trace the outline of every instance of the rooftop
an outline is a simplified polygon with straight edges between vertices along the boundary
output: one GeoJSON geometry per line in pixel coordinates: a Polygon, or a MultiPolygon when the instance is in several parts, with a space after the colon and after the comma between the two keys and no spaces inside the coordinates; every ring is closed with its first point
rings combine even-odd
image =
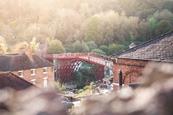
{"type": "Polygon", "coordinates": [[[118,58],[128,58],[133,59],[150,60],[166,62],[173,62],[173,32],[171,32],[166,34],[165,34],[159,37],[148,41],[142,44],[127,50],[115,56],[118,58]]]}
{"type": "Polygon", "coordinates": [[[51,63],[43,58],[36,55],[33,55],[30,57],[25,54],[8,54],[6,55],[0,55],[0,71],[13,71],[24,70],[37,68],[46,67],[51,67],[52,65],[51,63]]]}

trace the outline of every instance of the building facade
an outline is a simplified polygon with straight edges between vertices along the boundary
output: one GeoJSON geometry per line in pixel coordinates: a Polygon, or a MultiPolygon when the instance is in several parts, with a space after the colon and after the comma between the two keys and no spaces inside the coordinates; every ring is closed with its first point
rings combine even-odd
{"type": "Polygon", "coordinates": [[[114,82],[118,82],[119,77],[118,74],[121,69],[123,76],[123,80],[124,84],[128,84],[133,83],[140,82],[140,77],[142,74],[143,69],[145,68],[147,64],[152,62],[159,63],[173,63],[173,32],[166,34],[154,39],[148,41],[140,45],[138,45],[123,52],[117,55],[115,55],[113,60],[114,62],[114,82]]]}
{"type": "Polygon", "coordinates": [[[114,64],[114,69],[113,67],[114,71],[113,69],[114,73],[114,76],[113,81],[116,83],[120,82],[119,81],[119,73],[121,69],[123,76],[123,83],[126,84],[141,82],[140,81],[142,73],[143,70],[149,61],[147,60],[142,60],[128,59],[118,58],[113,60],[114,64]]]}
{"type": "Polygon", "coordinates": [[[43,88],[49,87],[51,83],[52,82],[54,81],[54,77],[53,66],[51,63],[44,59],[36,55],[29,56],[24,53],[22,54],[17,54],[1,55],[0,58],[0,72],[10,72],[31,83],[38,87],[43,88]]]}

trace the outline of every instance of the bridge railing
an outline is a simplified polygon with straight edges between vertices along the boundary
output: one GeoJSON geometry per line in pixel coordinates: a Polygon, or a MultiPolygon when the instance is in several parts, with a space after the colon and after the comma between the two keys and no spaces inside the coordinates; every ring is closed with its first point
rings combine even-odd
{"type": "Polygon", "coordinates": [[[95,53],[91,52],[89,53],[68,53],[54,54],[46,54],[46,56],[44,57],[49,58],[53,58],[51,59],[56,58],[60,58],[58,59],[62,58],[60,59],[65,58],[79,58],[91,61],[94,61],[98,63],[100,62],[102,65],[104,61],[111,61],[111,58],[108,56],[102,55],[95,53]]]}
{"type": "Polygon", "coordinates": [[[60,54],[48,54],[44,55],[44,57],[49,56],[60,57],[64,57],[68,56],[72,57],[81,56],[93,56],[97,54],[93,53],[62,53],[60,54]]]}

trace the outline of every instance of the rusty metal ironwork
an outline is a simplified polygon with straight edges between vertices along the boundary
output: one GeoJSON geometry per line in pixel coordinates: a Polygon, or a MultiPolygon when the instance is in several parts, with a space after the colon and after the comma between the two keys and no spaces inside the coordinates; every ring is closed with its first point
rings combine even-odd
{"type": "Polygon", "coordinates": [[[56,80],[59,80],[61,83],[66,82],[73,80],[73,73],[78,70],[79,67],[82,62],[86,62],[87,63],[96,65],[94,71],[95,71],[95,75],[97,80],[102,80],[104,77],[104,70],[106,66],[111,66],[109,65],[114,63],[111,61],[110,61],[109,57],[103,56],[93,53],[65,53],[63,54],[48,54],[44,56],[47,59],[53,62],[53,60],[55,60],[57,61],[57,65],[55,66],[56,74],[56,80]]]}

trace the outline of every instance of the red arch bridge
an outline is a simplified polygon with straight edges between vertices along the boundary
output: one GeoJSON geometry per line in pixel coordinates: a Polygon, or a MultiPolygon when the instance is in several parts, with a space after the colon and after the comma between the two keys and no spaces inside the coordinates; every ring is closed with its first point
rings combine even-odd
{"type": "Polygon", "coordinates": [[[95,65],[94,71],[93,69],[96,79],[97,80],[101,80],[105,77],[108,76],[112,76],[111,73],[112,75],[111,69],[112,71],[113,66],[113,62],[111,61],[109,57],[100,55],[93,53],[65,53],[63,54],[49,54],[45,55],[45,58],[54,63],[55,73],[55,80],[59,80],[61,83],[66,82],[70,82],[73,78],[74,72],[78,71],[82,62],[84,62],[89,64],[93,64],[95,65]],[[110,71],[111,72],[105,72],[107,71],[106,70],[110,71]],[[110,74],[108,75],[107,73],[108,73],[110,74]]]}

